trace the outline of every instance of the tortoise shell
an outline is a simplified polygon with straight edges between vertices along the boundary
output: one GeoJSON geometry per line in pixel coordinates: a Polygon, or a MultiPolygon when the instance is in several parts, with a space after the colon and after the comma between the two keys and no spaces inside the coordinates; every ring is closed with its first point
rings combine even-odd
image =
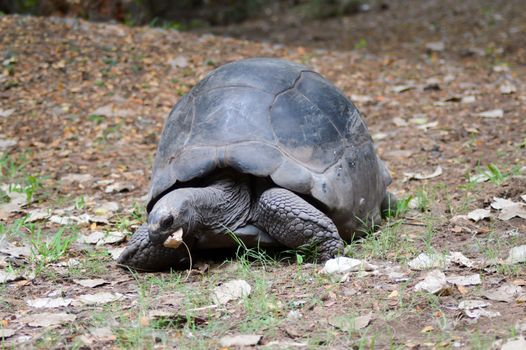
{"type": "Polygon", "coordinates": [[[371,136],[358,110],[341,91],[317,73],[302,65],[283,60],[267,58],[253,58],[226,64],[212,71],[176,104],[165,123],[154,162],[151,186],[148,196],[147,211],[150,212],[156,201],[164,194],[193,180],[205,177],[222,168],[229,168],[241,173],[270,178],[276,185],[313,199],[322,204],[322,210],[333,219],[343,239],[349,239],[363,221],[379,219],[380,204],[391,181],[388,171],[375,153],[371,136]]]}

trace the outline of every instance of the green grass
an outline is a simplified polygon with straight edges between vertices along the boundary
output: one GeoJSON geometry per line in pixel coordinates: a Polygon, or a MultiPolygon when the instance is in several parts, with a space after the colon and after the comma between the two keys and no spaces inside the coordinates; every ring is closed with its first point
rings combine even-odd
{"type": "Polygon", "coordinates": [[[66,229],[62,227],[57,230],[58,231],[51,235],[44,235],[39,227],[31,224],[28,228],[30,232],[31,250],[32,254],[31,259],[36,266],[35,271],[37,275],[44,269],[47,264],[58,261],[65,256],[70,246],[76,238],[76,234],[74,232],[66,233],[66,229]]]}

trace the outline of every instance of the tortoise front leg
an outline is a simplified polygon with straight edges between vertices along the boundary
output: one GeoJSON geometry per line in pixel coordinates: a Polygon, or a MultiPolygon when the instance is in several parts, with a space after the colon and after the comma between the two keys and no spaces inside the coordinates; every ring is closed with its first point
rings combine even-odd
{"type": "Polygon", "coordinates": [[[263,192],[260,198],[258,204],[255,214],[256,224],[279,242],[290,248],[297,248],[307,244],[314,244],[321,259],[326,260],[343,253],[344,243],[339,235],[336,227],[330,218],[302,198],[290,191],[282,188],[272,188],[263,192]]]}
{"type": "Polygon", "coordinates": [[[142,224],[133,235],[127,247],[119,257],[117,261],[120,265],[143,271],[161,271],[169,268],[184,269],[189,266],[189,259],[187,249],[182,245],[176,249],[167,248],[160,244],[155,244],[149,239],[148,224],[142,224]]]}

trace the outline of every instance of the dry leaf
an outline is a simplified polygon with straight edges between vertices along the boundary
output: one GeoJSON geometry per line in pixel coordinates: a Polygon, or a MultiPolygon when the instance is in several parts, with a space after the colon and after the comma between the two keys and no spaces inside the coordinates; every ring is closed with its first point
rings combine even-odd
{"type": "Polygon", "coordinates": [[[0,284],[15,281],[22,279],[24,277],[18,274],[13,271],[8,271],[0,270],[0,284]]]}
{"type": "Polygon", "coordinates": [[[10,191],[10,186],[6,184],[1,186],[1,190],[5,193],[9,200],[8,202],[0,202],[0,220],[5,220],[10,217],[13,213],[20,212],[23,206],[27,205],[27,196],[25,193],[21,193],[13,191],[10,191]]]}
{"type": "Polygon", "coordinates": [[[465,276],[451,276],[446,278],[447,282],[458,286],[462,286],[477,285],[481,284],[481,281],[480,274],[471,274],[473,275],[465,276]]]}
{"type": "Polygon", "coordinates": [[[502,345],[501,350],[522,350],[526,349],[526,338],[524,337],[519,337],[515,339],[509,340],[508,341],[502,345]]]}
{"type": "Polygon", "coordinates": [[[483,308],[491,305],[489,302],[481,300],[464,300],[459,303],[458,308],[464,310],[470,310],[478,308],[483,308]]]}
{"type": "Polygon", "coordinates": [[[212,297],[214,304],[226,304],[230,301],[235,300],[248,296],[251,292],[251,286],[244,280],[232,280],[222,284],[214,289],[212,297]]]}
{"type": "Polygon", "coordinates": [[[522,246],[517,246],[510,249],[508,257],[505,259],[504,263],[509,265],[514,264],[526,262],[526,245],[520,245],[522,246]]]}
{"type": "Polygon", "coordinates": [[[367,327],[373,318],[373,316],[371,313],[362,316],[354,317],[337,316],[329,319],[328,323],[333,326],[347,332],[351,332],[359,330],[367,327]]]}
{"type": "Polygon", "coordinates": [[[445,268],[447,264],[447,260],[446,257],[436,254],[430,256],[425,253],[422,253],[408,263],[408,266],[413,270],[424,270],[432,268],[445,268]]]}
{"type": "Polygon", "coordinates": [[[495,110],[490,110],[479,113],[478,114],[479,117],[488,118],[502,118],[504,114],[503,110],[501,109],[493,109],[495,110]]]}
{"type": "Polygon", "coordinates": [[[431,326],[426,326],[419,332],[422,333],[427,333],[432,331],[435,329],[431,326]]]}
{"type": "Polygon", "coordinates": [[[227,336],[223,336],[220,340],[221,346],[226,347],[233,347],[237,346],[241,347],[246,346],[253,346],[257,345],[261,341],[262,335],[248,334],[241,334],[239,335],[227,336]]]}
{"type": "Polygon", "coordinates": [[[72,281],[84,287],[92,288],[100,286],[106,284],[110,283],[109,282],[103,279],[85,279],[81,280],[75,279],[72,281]]]}
{"type": "Polygon", "coordinates": [[[501,210],[507,207],[513,206],[517,204],[516,203],[510,200],[502,198],[496,197],[494,197],[493,200],[492,204],[491,202],[491,207],[497,210],[501,210]]]}
{"type": "Polygon", "coordinates": [[[418,180],[422,180],[434,178],[440,176],[443,172],[442,168],[441,166],[437,166],[433,172],[433,173],[429,174],[419,173],[408,172],[404,172],[405,177],[403,181],[405,182],[410,180],[413,179],[418,180]]]}
{"type": "Polygon", "coordinates": [[[426,274],[425,279],[414,286],[415,291],[425,291],[432,294],[436,294],[447,288],[447,282],[445,274],[439,270],[432,270],[426,274]]]}
{"type": "Polygon", "coordinates": [[[0,339],[5,339],[10,337],[14,335],[16,332],[15,330],[6,328],[0,328],[0,339]]]}
{"type": "Polygon", "coordinates": [[[338,273],[343,274],[343,273],[359,271],[372,271],[378,267],[361,260],[344,257],[338,257],[326,261],[326,262],[323,268],[320,272],[329,274],[338,273]]]}
{"type": "Polygon", "coordinates": [[[65,323],[72,322],[76,319],[76,315],[65,313],[43,313],[37,314],[30,315],[26,317],[26,322],[29,326],[34,327],[47,327],[59,325],[65,323]]]}
{"type": "Polygon", "coordinates": [[[472,211],[467,214],[468,218],[474,221],[475,222],[488,218],[492,215],[491,214],[490,210],[484,209],[477,209],[472,211]]]}
{"type": "Polygon", "coordinates": [[[72,303],[73,299],[67,298],[36,298],[38,299],[27,300],[26,302],[30,307],[37,308],[53,308],[64,307],[69,305],[72,303]]]}
{"type": "Polygon", "coordinates": [[[452,252],[447,256],[447,260],[456,264],[470,268],[474,267],[474,263],[460,252],[452,252]]]}
{"type": "Polygon", "coordinates": [[[505,283],[496,289],[483,292],[483,296],[491,300],[505,302],[509,303],[515,301],[518,295],[522,293],[523,290],[522,287],[514,285],[509,283],[505,283]]]}
{"type": "Polygon", "coordinates": [[[104,304],[116,301],[121,299],[125,296],[119,293],[101,292],[102,293],[80,295],[78,299],[78,301],[84,304],[89,305],[95,305],[104,304]]]}
{"type": "Polygon", "coordinates": [[[486,317],[491,318],[501,316],[501,314],[497,311],[492,311],[484,309],[478,308],[471,310],[464,310],[465,315],[471,318],[478,319],[481,317],[486,317]]]}

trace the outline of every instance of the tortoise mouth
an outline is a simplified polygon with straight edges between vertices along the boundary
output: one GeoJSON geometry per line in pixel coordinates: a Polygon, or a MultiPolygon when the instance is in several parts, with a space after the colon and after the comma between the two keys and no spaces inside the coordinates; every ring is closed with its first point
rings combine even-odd
{"type": "Polygon", "coordinates": [[[163,244],[164,247],[174,249],[178,248],[183,242],[183,234],[184,232],[182,227],[181,227],[175,231],[167,237],[163,244]]]}

